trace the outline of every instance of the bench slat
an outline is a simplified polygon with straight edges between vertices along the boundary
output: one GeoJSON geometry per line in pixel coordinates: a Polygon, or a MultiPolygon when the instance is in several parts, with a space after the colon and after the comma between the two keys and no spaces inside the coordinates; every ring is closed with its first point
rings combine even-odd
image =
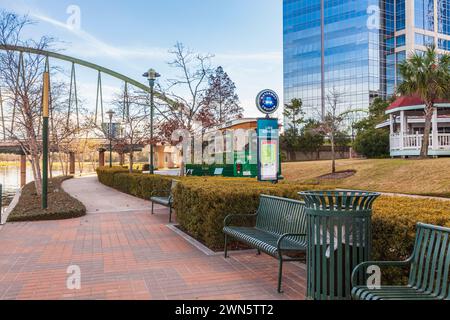
{"type": "MultiPolygon", "coordinates": [[[[450,229],[446,228],[419,223],[417,229],[414,250],[410,260],[407,260],[411,262],[408,286],[387,286],[377,290],[370,290],[366,287],[362,286],[355,286],[352,291],[352,296],[356,299],[372,300],[383,299],[408,300],[412,299],[419,300],[450,300],[450,243],[449,241],[450,229]]],[[[391,263],[384,264],[390,265],[391,263]]]]}

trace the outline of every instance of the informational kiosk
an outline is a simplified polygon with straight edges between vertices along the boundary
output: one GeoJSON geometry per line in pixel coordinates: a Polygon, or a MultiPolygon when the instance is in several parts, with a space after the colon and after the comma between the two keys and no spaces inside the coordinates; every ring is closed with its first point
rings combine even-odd
{"type": "Polygon", "coordinates": [[[280,175],[280,161],[279,128],[278,119],[269,117],[278,109],[279,103],[279,99],[277,94],[271,90],[263,90],[258,95],[256,99],[256,104],[258,108],[262,113],[266,114],[266,118],[259,118],[257,122],[257,133],[258,141],[257,145],[258,161],[258,181],[271,181],[277,183],[280,175]]]}

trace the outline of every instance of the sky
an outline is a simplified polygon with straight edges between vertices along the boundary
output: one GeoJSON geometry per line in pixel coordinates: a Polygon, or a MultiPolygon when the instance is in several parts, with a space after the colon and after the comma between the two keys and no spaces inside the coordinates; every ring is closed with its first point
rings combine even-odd
{"type": "MultiPolygon", "coordinates": [[[[262,116],[255,107],[255,97],[260,90],[269,88],[275,90],[282,100],[283,87],[282,68],[282,0],[276,0],[88,0],[70,1],[62,0],[0,0],[0,9],[28,15],[37,23],[23,31],[26,37],[37,39],[43,35],[49,35],[58,39],[58,49],[63,49],[65,54],[101,65],[145,83],[142,74],[150,68],[156,69],[162,76],[159,80],[164,87],[167,80],[176,77],[176,71],[166,63],[172,59],[168,51],[179,41],[195,52],[214,55],[212,61],[214,66],[222,66],[236,84],[239,97],[246,117],[262,116]]],[[[96,86],[96,73],[89,70],[77,70],[80,96],[85,99],[88,105],[95,104],[96,86]]],[[[103,84],[106,97],[110,96],[121,87],[114,79],[104,79],[103,84]]]]}

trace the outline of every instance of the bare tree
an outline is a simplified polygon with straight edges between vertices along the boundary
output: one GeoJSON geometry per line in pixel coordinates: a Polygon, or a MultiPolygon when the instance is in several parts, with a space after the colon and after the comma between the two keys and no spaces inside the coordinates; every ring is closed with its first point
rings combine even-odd
{"type": "MultiPolygon", "coordinates": [[[[69,159],[67,155],[73,152],[76,153],[78,150],[78,145],[88,131],[89,127],[86,118],[87,110],[82,107],[82,102],[79,98],[78,103],[79,104],[77,119],[82,118],[79,123],[73,116],[69,116],[67,112],[69,103],[67,83],[61,82],[57,82],[52,84],[51,103],[50,126],[49,138],[50,144],[50,150],[54,156],[57,156],[60,164],[63,175],[68,175],[68,163],[69,159]]],[[[53,160],[50,163],[50,170],[51,176],[53,169],[53,160]]]]}
{"type": "MultiPolygon", "coordinates": [[[[41,154],[39,130],[41,126],[42,76],[45,66],[45,57],[26,53],[17,53],[13,51],[5,51],[0,54],[0,79],[6,104],[6,113],[11,115],[10,120],[5,130],[11,139],[19,143],[30,161],[37,193],[41,193],[41,175],[40,158],[41,154]]],[[[43,37],[39,41],[30,40],[22,40],[22,30],[33,23],[27,16],[19,16],[13,13],[0,11],[0,44],[31,47],[43,50],[48,49],[54,42],[53,38],[43,37]]]]}
{"type": "Polygon", "coordinates": [[[157,142],[158,141],[150,141],[150,126],[146,101],[143,101],[143,95],[138,91],[123,90],[124,92],[116,97],[113,102],[115,109],[117,115],[122,117],[122,121],[120,127],[120,133],[113,138],[117,149],[129,154],[129,169],[132,173],[134,162],[134,153],[135,147],[157,142]]]}
{"type": "Polygon", "coordinates": [[[204,100],[205,94],[208,88],[208,79],[212,72],[211,63],[212,55],[207,55],[197,54],[187,48],[181,43],[177,43],[172,50],[168,52],[174,56],[174,59],[168,64],[179,71],[179,77],[169,80],[169,88],[164,90],[169,97],[178,103],[167,107],[166,112],[162,113],[162,117],[167,121],[179,124],[185,124],[182,126],[190,131],[194,131],[194,122],[198,121],[198,116],[204,104],[204,100]]]}
{"type": "Polygon", "coordinates": [[[348,110],[343,112],[339,112],[339,107],[342,103],[342,93],[338,91],[334,88],[327,94],[326,99],[327,105],[325,110],[325,114],[322,121],[320,123],[319,130],[327,137],[330,142],[332,151],[332,174],[336,174],[336,140],[339,134],[341,134],[350,118],[352,113],[353,114],[359,110],[351,110],[351,108],[348,110]]]}

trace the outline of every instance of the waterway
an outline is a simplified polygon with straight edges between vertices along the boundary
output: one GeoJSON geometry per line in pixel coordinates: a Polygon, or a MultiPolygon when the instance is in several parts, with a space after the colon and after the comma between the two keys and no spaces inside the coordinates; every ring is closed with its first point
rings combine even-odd
{"type": "MultiPolygon", "coordinates": [[[[8,205],[14,196],[17,191],[20,187],[20,167],[15,165],[9,166],[0,166],[0,184],[2,184],[2,203],[3,209],[8,205]]],[[[34,180],[31,168],[27,166],[26,179],[26,183],[32,182],[34,180]]],[[[54,169],[53,174],[55,176],[61,175],[62,172],[54,169]]]]}

